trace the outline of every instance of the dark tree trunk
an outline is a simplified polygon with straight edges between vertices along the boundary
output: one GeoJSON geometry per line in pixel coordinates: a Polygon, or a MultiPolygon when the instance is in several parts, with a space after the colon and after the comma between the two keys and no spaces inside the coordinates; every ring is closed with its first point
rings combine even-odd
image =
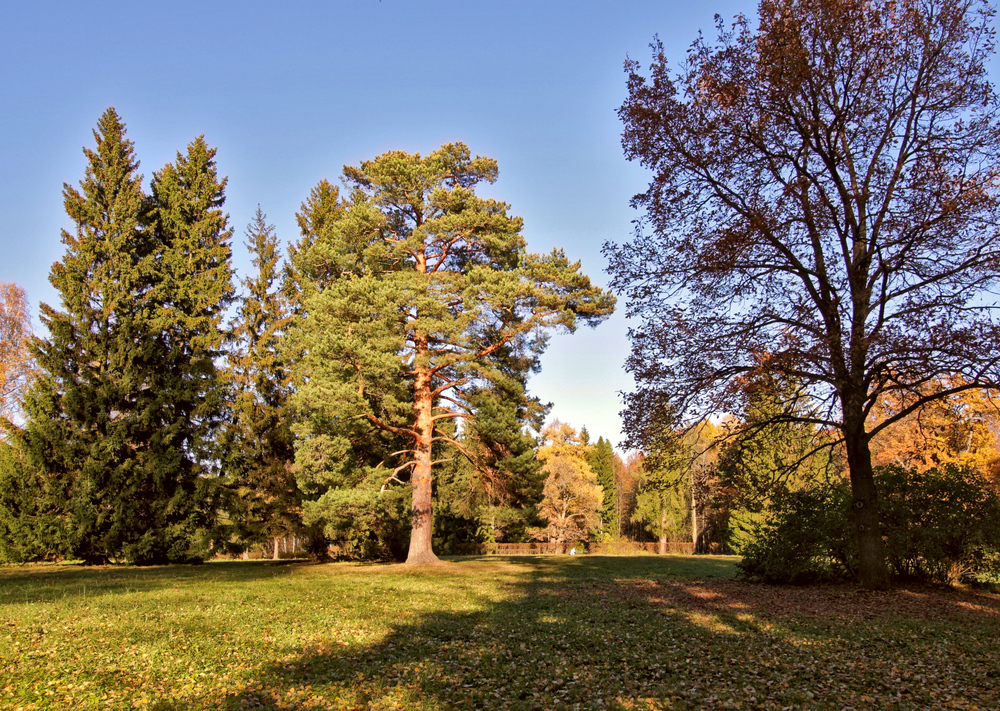
{"type": "Polygon", "coordinates": [[[661,533],[659,537],[659,545],[658,549],[660,555],[666,555],[666,550],[667,535],[666,530],[666,509],[661,499],[661,533]]]}
{"type": "Polygon", "coordinates": [[[845,425],[844,432],[852,492],[851,517],[859,547],[859,577],[861,585],[867,589],[876,590],[889,588],[889,579],[879,521],[877,493],[873,472],[868,439],[856,417],[848,419],[845,412],[845,425]]]}

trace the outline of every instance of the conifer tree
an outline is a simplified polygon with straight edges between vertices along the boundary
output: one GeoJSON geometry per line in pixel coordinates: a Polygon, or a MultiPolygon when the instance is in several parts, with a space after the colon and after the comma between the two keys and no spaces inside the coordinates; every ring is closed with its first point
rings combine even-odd
{"type": "Polygon", "coordinates": [[[161,432],[169,433],[154,441],[179,488],[173,496],[189,497],[188,504],[206,516],[198,525],[209,525],[214,507],[218,434],[227,410],[228,393],[217,363],[223,352],[223,318],[234,297],[231,262],[231,229],[223,209],[227,179],[218,177],[215,152],[200,135],[176,159],[155,174],[152,181],[157,259],[156,284],[153,294],[156,317],[151,320],[151,330],[160,350],[159,384],[163,397],[161,432]]]}
{"type": "Polygon", "coordinates": [[[296,215],[302,238],[296,243],[289,244],[288,257],[283,274],[283,290],[295,313],[300,315],[304,312],[306,300],[322,289],[334,279],[342,267],[337,256],[343,249],[336,234],[337,221],[344,216],[348,204],[340,197],[339,188],[325,179],[314,187],[296,215]]]}
{"type": "Polygon", "coordinates": [[[304,485],[324,488],[355,443],[372,436],[396,439],[402,445],[388,451],[392,461],[380,478],[385,482],[404,481],[412,491],[408,563],[436,561],[431,545],[433,464],[447,451],[462,451],[461,443],[448,434],[446,422],[475,418],[468,395],[496,383],[524,395],[510,371],[532,372],[551,328],[574,329],[578,321],[597,325],[613,310],[614,300],[591,283],[560,251],[542,256],[526,253],[521,219],[507,215],[508,205],[475,195],[475,185],[497,179],[496,161],[471,156],[466,146],[457,143],[443,146],[426,157],[394,151],[343,171],[352,191],[349,205],[331,227],[336,238],[327,243],[321,259],[310,260],[333,276],[324,289],[306,300],[306,326],[297,331],[299,345],[308,356],[301,362],[306,379],[296,397],[297,406],[310,411],[296,457],[304,485]]]}
{"type": "Polygon", "coordinates": [[[67,254],[53,266],[50,280],[60,293],[63,311],[42,304],[42,320],[50,335],[35,346],[40,373],[26,403],[29,420],[24,440],[27,463],[44,481],[53,506],[61,506],[68,539],[61,542],[63,551],[95,563],[113,559],[145,563],[201,559],[206,552],[200,535],[210,521],[214,504],[206,497],[211,480],[204,477],[210,459],[209,444],[222,400],[213,361],[219,344],[218,324],[230,289],[228,232],[221,208],[225,183],[217,180],[213,152],[199,138],[177,162],[154,176],[152,199],[143,193],[134,150],[114,109],[108,109],[99,120],[95,150],[84,149],[89,163],[80,190],[65,185],[65,208],[76,229],[62,234],[67,254]]]}
{"type": "Polygon", "coordinates": [[[604,496],[601,514],[606,535],[616,538],[620,535],[618,516],[617,493],[615,484],[614,461],[614,452],[610,442],[601,436],[591,448],[586,459],[596,477],[597,483],[603,488],[604,496]]]}
{"type": "Polygon", "coordinates": [[[291,467],[294,457],[294,441],[288,400],[291,392],[289,370],[280,350],[281,340],[290,320],[290,304],[278,287],[280,254],[274,227],[268,224],[259,206],[246,232],[246,246],[252,256],[256,274],[245,279],[236,317],[231,325],[232,351],[229,356],[233,388],[232,418],[225,435],[225,461],[229,484],[235,489],[236,501],[232,511],[243,543],[259,543],[269,538],[275,540],[301,529],[301,498],[291,467]]]}

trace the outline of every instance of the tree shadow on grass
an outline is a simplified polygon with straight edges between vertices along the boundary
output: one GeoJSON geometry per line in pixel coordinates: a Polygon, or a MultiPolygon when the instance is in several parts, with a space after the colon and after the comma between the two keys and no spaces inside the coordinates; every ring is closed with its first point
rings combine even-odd
{"type": "MultiPolygon", "coordinates": [[[[331,638],[287,654],[282,662],[262,668],[254,681],[220,699],[205,699],[205,707],[231,711],[250,708],[298,710],[349,708],[463,709],[816,708],[941,708],[949,703],[982,708],[1000,708],[996,672],[1000,610],[996,596],[928,591],[862,594],[846,587],[780,588],[745,583],[722,577],[686,578],[683,565],[648,559],[551,558],[509,559],[506,564],[523,571],[501,599],[472,610],[438,610],[393,624],[389,634],[367,645],[331,638]]],[[[407,570],[407,574],[450,577],[463,573],[461,563],[435,570],[407,570]]],[[[183,707],[160,703],[156,711],[178,710],[183,707]]],[[[731,570],[731,563],[715,566],[720,575],[731,570]]]]}
{"type": "Polygon", "coordinates": [[[152,592],[160,590],[181,590],[187,586],[198,586],[207,582],[263,579],[289,575],[292,566],[272,561],[241,561],[237,562],[214,562],[201,565],[175,565],[142,567],[128,566],[91,566],[72,564],[0,567],[0,607],[11,604],[38,603],[89,598],[126,592],[152,592]]]}

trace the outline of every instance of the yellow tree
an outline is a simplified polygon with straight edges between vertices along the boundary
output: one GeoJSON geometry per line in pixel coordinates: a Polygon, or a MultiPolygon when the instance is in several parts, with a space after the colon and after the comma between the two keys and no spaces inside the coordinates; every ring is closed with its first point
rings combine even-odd
{"type": "MultiPolygon", "coordinates": [[[[1000,478],[1000,403],[994,391],[965,390],[926,403],[902,419],[889,425],[873,443],[872,452],[874,465],[897,464],[923,471],[949,464],[973,470],[983,476],[1000,478]]],[[[897,413],[908,409],[916,398],[914,393],[892,393],[880,399],[874,417],[880,421],[888,420],[897,413]]],[[[959,389],[964,381],[959,375],[930,383],[924,387],[924,394],[959,389]]]]}
{"type": "Polygon", "coordinates": [[[592,532],[600,527],[604,493],[586,459],[590,447],[583,442],[583,438],[569,425],[556,420],[542,431],[546,443],[538,451],[538,457],[543,463],[543,473],[547,474],[539,515],[549,523],[546,527],[535,531],[535,535],[562,544],[568,541],[586,539],[592,532]]]}
{"type": "Polygon", "coordinates": [[[32,334],[31,316],[26,292],[14,283],[0,282],[0,416],[9,422],[10,418],[19,412],[22,396],[34,370],[34,362],[28,347],[32,334]]]}

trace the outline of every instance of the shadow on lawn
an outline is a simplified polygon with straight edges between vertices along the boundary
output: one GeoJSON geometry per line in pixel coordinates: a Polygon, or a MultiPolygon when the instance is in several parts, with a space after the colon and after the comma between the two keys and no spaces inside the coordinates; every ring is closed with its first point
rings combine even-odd
{"type": "Polygon", "coordinates": [[[153,592],[163,590],[181,590],[188,586],[198,586],[208,582],[250,580],[283,576],[289,574],[291,566],[271,561],[214,562],[201,565],[179,565],[140,567],[124,566],[89,566],[72,564],[25,566],[6,569],[0,567],[0,606],[11,604],[39,603],[87,598],[125,592],[153,592]]]}
{"type": "MultiPolygon", "coordinates": [[[[702,559],[665,565],[663,559],[618,559],[612,566],[598,558],[524,558],[505,561],[527,571],[502,600],[477,611],[438,611],[395,624],[385,639],[366,645],[330,639],[263,670],[255,682],[210,705],[224,711],[243,709],[411,708],[610,709],[659,708],[839,708],[845,706],[940,708],[943,700],[959,698],[982,708],[998,708],[995,649],[983,649],[981,658],[955,654],[948,642],[924,639],[918,625],[948,615],[995,639],[1000,629],[1000,604],[995,596],[929,591],[865,594],[844,587],[773,588],[710,575],[731,573],[731,563],[702,559]],[[926,672],[919,684],[908,683],[905,668],[914,663],[926,672]],[[686,565],[706,573],[701,579],[688,578],[686,565]]],[[[411,573],[447,576],[448,568],[411,573]]],[[[161,703],[156,711],[181,708],[161,703]]]]}

